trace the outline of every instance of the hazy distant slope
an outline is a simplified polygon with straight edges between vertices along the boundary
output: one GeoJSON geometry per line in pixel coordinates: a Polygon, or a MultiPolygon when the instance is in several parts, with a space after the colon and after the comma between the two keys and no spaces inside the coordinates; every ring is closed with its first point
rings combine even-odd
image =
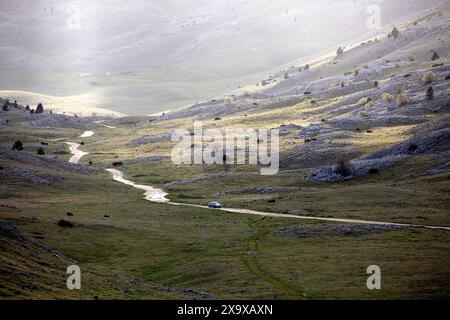
{"type": "MultiPolygon", "coordinates": [[[[53,96],[80,95],[98,96],[98,106],[130,114],[146,114],[170,108],[176,108],[200,100],[210,98],[244,84],[258,80],[269,70],[286,62],[331,48],[370,31],[366,28],[367,6],[378,3],[370,0],[311,1],[285,0],[280,1],[258,0],[244,1],[194,0],[150,1],[137,0],[127,1],[125,6],[123,1],[69,1],[43,0],[32,2],[21,0],[1,3],[0,42],[0,74],[0,89],[31,91],[53,96]],[[67,26],[69,5],[80,5],[81,29],[70,30],[67,26]]],[[[442,2],[441,0],[421,1],[400,0],[387,2],[378,1],[381,8],[383,25],[387,25],[403,17],[442,2]]]]}

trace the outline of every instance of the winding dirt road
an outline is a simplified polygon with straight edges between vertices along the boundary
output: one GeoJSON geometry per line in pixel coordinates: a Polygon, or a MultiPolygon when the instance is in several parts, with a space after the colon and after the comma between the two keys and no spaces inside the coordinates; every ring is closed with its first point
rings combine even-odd
{"type": "Polygon", "coordinates": [[[117,127],[104,124],[102,123],[106,120],[100,120],[96,121],[93,121],[96,123],[104,127],[112,129],[116,129],[117,127]]]}
{"type": "Polygon", "coordinates": [[[166,198],[167,193],[166,193],[160,189],[154,188],[150,186],[142,185],[137,184],[124,178],[122,172],[118,170],[114,169],[105,169],[112,174],[113,180],[145,191],[144,193],[145,199],[152,202],[165,203],[169,203],[169,199],[166,198]]]}
{"type": "Polygon", "coordinates": [[[90,137],[94,135],[94,132],[92,131],[83,131],[85,132],[81,135],[79,136],[83,138],[87,137],[90,137]]]}
{"type": "Polygon", "coordinates": [[[68,146],[69,144],[69,149],[70,151],[73,155],[69,160],[70,163],[78,164],[78,163],[82,157],[89,154],[89,153],[79,150],[80,145],[79,143],[67,142],[66,143],[68,146]]]}
{"type": "MultiPolygon", "coordinates": [[[[374,221],[351,219],[332,218],[326,217],[317,217],[301,216],[289,214],[256,211],[247,209],[229,208],[212,209],[214,210],[253,215],[265,217],[282,218],[334,222],[354,224],[362,224],[383,225],[403,227],[422,228],[433,229],[450,230],[450,227],[433,226],[410,224],[395,223],[374,221]]],[[[144,191],[144,196],[146,200],[158,203],[165,203],[177,206],[185,206],[213,210],[207,206],[184,203],[171,202],[166,196],[169,194],[160,189],[145,185],[136,184],[135,182],[125,179],[121,171],[114,169],[105,169],[112,174],[113,180],[144,191]]],[[[69,146],[70,150],[73,155],[68,162],[77,164],[82,157],[89,154],[89,153],[79,150],[80,144],[71,142],[66,142],[69,146]]],[[[91,136],[95,133],[91,131],[85,131],[84,136],[91,136]]]]}
{"type": "MultiPolygon", "coordinates": [[[[69,144],[69,149],[73,156],[69,159],[70,164],[71,163],[78,164],[81,158],[84,156],[88,155],[90,153],[84,152],[78,149],[81,145],[79,143],[69,142],[65,142],[68,146],[69,144]]],[[[89,137],[94,135],[94,131],[84,131],[82,135],[79,136],[81,137],[89,137]]],[[[61,140],[66,138],[62,138],[58,140],[61,140]]]]}
{"type": "Polygon", "coordinates": [[[162,190],[154,187],[137,184],[124,178],[121,171],[114,169],[105,169],[112,174],[113,179],[118,182],[131,186],[138,189],[144,190],[145,199],[152,202],[163,203],[179,206],[184,206],[229,212],[254,215],[266,217],[283,218],[287,218],[319,221],[336,222],[354,224],[362,224],[383,225],[403,227],[450,230],[450,227],[431,226],[410,224],[406,224],[374,221],[350,219],[331,218],[319,217],[311,217],[288,214],[265,212],[251,210],[247,209],[229,208],[212,209],[207,206],[183,203],[178,203],[172,202],[166,197],[168,194],[162,190]]]}

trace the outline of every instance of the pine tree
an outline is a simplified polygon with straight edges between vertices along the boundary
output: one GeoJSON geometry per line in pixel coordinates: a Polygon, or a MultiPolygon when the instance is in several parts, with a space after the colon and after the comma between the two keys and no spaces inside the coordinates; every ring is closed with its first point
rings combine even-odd
{"type": "Polygon", "coordinates": [[[400,33],[399,32],[397,28],[398,27],[394,27],[394,28],[391,33],[392,37],[395,39],[397,39],[400,33]]]}
{"type": "Polygon", "coordinates": [[[426,92],[426,99],[429,101],[434,100],[434,91],[432,87],[429,87],[426,92]]]}
{"type": "Polygon", "coordinates": [[[23,145],[21,141],[19,140],[18,140],[13,144],[12,149],[12,150],[16,150],[19,151],[23,150],[23,145]]]}
{"type": "Polygon", "coordinates": [[[43,113],[44,111],[44,109],[42,103],[39,103],[36,108],[35,114],[36,113],[43,113]]]}
{"type": "Polygon", "coordinates": [[[339,47],[337,50],[337,55],[342,55],[344,52],[343,48],[339,47]]]}
{"type": "Polygon", "coordinates": [[[433,51],[433,54],[431,59],[432,61],[439,60],[440,58],[439,54],[435,51],[433,51]]]}

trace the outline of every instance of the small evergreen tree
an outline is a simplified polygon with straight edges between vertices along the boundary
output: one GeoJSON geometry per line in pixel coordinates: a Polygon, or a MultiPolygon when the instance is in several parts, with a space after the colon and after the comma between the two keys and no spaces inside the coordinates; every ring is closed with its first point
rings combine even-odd
{"type": "Polygon", "coordinates": [[[3,111],[8,111],[9,110],[8,107],[8,102],[5,102],[2,108],[3,111]]]}
{"type": "Polygon", "coordinates": [[[45,151],[43,147],[39,147],[37,151],[37,155],[45,155],[45,151]]]}
{"type": "Polygon", "coordinates": [[[18,140],[13,144],[12,149],[12,150],[16,150],[19,151],[23,150],[23,145],[21,141],[19,140],[18,140]]]}
{"type": "Polygon", "coordinates": [[[310,68],[309,64],[306,64],[305,68],[304,66],[305,71],[310,69],[310,68]]]}
{"type": "Polygon", "coordinates": [[[36,113],[43,113],[44,111],[44,109],[42,103],[39,103],[36,108],[35,114],[36,113]]]}
{"type": "Polygon", "coordinates": [[[339,159],[337,164],[336,164],[334,168],[334,172],[344,177],[347,177],[351,175],[353,170],[351,163],[351,162],[344,159],[339,159]]]}
{"type": "Polygon", "coordinates": [[[429,102],[430,101],[434,99],[434,91],[432,87],[429,87],[426,92],[426,98],[429,102]]]}
{"type": "Polygon", "coordinates": [[[30,111],[30,114],[34,114],[35,112],[34,108],[33,110],[32,108],[30,111]]]}
{"type": "Polygon", "coordinates": [[[397,39],[400,33],[397,28],[398,27],[394,27],[394,28],[391,33],[392,37],[395,39],[397,39]]]}
{"type": "Polygon", "coordinates": [[[374,83],[374,88],[379,88],[379,83],[380,82],[376,81],[374,83]]]}
{"type": "Polygon", "coordinates": [[[431,59],[432,61],[439,60],[440,58],[439,54],[435,51],[433,51],[433,54],[431,59]]]}
{"type": "Polygon", "coordinates": [[[30,111],[30,106],[28,105],[26,105],[26,111],[30,111]]]}
{"type": "Polygon", "coordinates": [[[344,52],[343,48],[339,47],[337,50],[337,55],[342,55],[344,52]]]}

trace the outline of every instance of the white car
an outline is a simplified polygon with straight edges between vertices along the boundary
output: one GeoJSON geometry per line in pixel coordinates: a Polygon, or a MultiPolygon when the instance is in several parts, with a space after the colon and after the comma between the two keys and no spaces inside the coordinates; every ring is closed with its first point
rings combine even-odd
{"type": "Polygon", "coordinates": [[[214,202],[209,202],[208,205],[209,208],[222,208],[222,206],[219,202],[213,201],[214,202]]]}

